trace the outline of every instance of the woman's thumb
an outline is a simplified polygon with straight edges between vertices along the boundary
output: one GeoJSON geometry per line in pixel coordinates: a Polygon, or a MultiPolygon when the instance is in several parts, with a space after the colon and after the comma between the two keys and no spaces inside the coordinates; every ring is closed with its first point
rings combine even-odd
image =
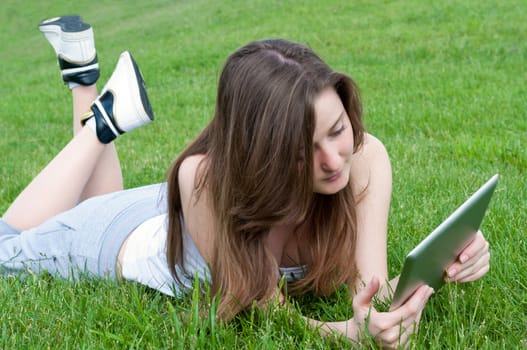
{"type": "Polygon", "coordinates": [[[359,307],[369,307],[372,299],[375,295],[379,289],[380,285],[378,278],[375,276],[373,276],[366,286],[357,293],[354,298],[353,301],[354,306],[359,307]]]}

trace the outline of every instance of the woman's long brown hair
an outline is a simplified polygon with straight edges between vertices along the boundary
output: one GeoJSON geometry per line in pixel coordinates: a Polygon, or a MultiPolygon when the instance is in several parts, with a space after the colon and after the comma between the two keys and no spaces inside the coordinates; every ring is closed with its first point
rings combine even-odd
{"type": "Polygon", "coordinates": [[[300,292],[311,289],[318,293],[327,294],[343,283],[352,283],[356,277],[355,254],[356,228],[355,204],[350,185],[333,195],[313,194],[313,164],[312,139],[315,127],[314,99],[325,87],[333,87],[341,99],[352,123],[356,150],[362,144],[363,132],[360,101],[357,87],[348,76],[333,71],[310,49],[300,44],[278,39],[252,42],[238,50],[229,57],[220,76],[215,115],[211,122],[175,161],[168,174],[168,195],[169,219],[167,249],[167,260],[175,280],[180,283],[175,270],[175,264],[183,265],[181,227],[182,212],[178,176],[179,169],[186,156],[205,154],[207,161],[203,163],[203,177],[197,180],[198,194],[205,190],[211,199],[215,230],[213,259],[211,263],[212,292],[220,297],[218,316],[227,320],[254,302],[261,303],[273,295],[276,289],[278,277],[278,263],[263,242],[271,228],[278,223],[307,224],[309,233],[301,239],[309,241],[312,263],[305,278],[290,285],[289,292],[300,292]]]}

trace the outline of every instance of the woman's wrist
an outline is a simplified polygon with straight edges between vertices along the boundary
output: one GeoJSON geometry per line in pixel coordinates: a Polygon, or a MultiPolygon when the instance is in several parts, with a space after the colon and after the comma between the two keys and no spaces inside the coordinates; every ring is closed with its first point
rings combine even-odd
{"type": "Polygon", "coordinates": [[[354,340],[358,340],[358,326],[353,318],[345,321],[331,322],[324,322],[312,319],[306,318],[310,325],[314,326],[316,328],[325,336],[335,332],[335,331],[344,336],[350,339],[354,340]]]}

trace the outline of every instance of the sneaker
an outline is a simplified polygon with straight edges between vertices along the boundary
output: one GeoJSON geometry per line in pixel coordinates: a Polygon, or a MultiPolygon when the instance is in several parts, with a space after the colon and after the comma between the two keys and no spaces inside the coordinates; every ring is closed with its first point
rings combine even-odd
{"type": "Polygon", "coordinates": [[[114,140],[117,136],[143,125],[150,123],[155,118],[147,95],[145,83],[138,66],[130,53],[126,51],[121,54],[115,69],[100,95],[91,106],[91,113],[84,118],[83,124],[92,117],[95,118],[95,128],[97,136],[102,143],[108,143],[114,140]]]}
{"type": "Polygon", "coordinates": [[[93,29],[90,25],[82,21],[81,16],[62,16],[42,21],[39,25],[39,29],[44,35],[55,51],[64,82],[83,85],[91,85],[95,83],[100,75],[98,61],[94,43],[93,29]]]}

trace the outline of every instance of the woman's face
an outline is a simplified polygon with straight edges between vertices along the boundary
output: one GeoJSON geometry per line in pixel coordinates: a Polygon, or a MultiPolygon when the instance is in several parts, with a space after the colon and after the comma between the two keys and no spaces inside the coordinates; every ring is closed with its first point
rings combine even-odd
{"type": "Polygon", "coordinates": [[[352,126],[346,111],[339,96],[333,88],[325,88],[315,99],[315,109],[316,125],[313,140],[314,186],[314,192],[324,194],[333,194],[343,189],[349,182],[354,141],[352,126]]]}

